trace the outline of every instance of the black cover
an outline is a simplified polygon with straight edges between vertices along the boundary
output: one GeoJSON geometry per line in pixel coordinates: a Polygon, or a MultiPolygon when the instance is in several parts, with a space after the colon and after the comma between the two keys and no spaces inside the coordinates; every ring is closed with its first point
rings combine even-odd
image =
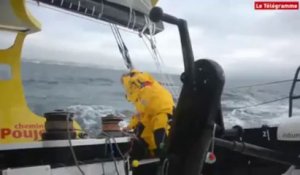
{"type": "Polygon", "coordinates": [[[215,62],[211,60],[203,59],[195,62],[195,84],[184,83],[180,96],[174,117],[175,118],[170,135],[170,138],[168,146],[168,154],[170,162],[169,175],[197,175],[201,173],[202,165],[203,162],[212,137],[212,128],[219,115],[220,104],[220,100],[225,80],[222,68],[215,62]]]}
{"type": "Polygon", "coordinates": [[[244,143],[245,147],[241,150],[237,149],[234,151],[223,145],[216,143],[215,153],[217,158],[217,162],[212,165],[205,165],[206,173],[213,175],[264,175],[268,174],[277,175],[281,175],[291,166],[284,163],[280,163],[280,161],[290,162],[292,164],[300,161],[296,158],[300,153],[299,149],[300,145],[300,142],[296,141],[278,141],[276,135],[277,131],[277,127],[272,127],[264,126],[260,128],[256,128],[244,129],[242,133],[240,133],[238,137],[232,136],[225,136],[223,139],[235,141],[239,142],[233,145],[237,147],[239,143],[244,143]],[[249,155],[247,152],[256,150],[253,148],[247,148],[247,144],[251,144],[258,148],[258,147],[262,147],[273,151],[279,153],[275,155],[282,153],[283,157],[278,159],[279,161],[273,160],[275,161],[270,160],[275,157],[273,156],[262,158],[268,153],[260,149],[256,149],[257,155],[249,155]]]}

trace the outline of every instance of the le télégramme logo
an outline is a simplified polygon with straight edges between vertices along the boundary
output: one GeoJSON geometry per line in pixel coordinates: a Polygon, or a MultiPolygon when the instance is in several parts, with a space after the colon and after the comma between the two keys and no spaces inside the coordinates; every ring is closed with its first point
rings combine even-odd
{"type": "Polygon", "coordinates": [[[256,1],[255,0],[254,5],[255,10],[299,10],[299,1],[256,1]]]}

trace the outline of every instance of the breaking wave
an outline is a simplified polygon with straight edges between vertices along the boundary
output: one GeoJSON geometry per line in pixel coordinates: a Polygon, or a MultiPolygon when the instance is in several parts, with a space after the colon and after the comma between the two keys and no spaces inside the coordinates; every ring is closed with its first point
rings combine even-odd
{"type": "Polygon", "coordinates": [[[66,110],[70,112],[74,113],[74,118],[79,124],[86,133],[91,137],[95,137],[100,134],[102,130],[101,125],[102,127],[102,118],[107,116],[110,115],[117,116],[123,118],[124,122],[120,123],[121,127],[124,127],[126,125],[129,118],[133,113],[133,112],[125,110],[123,111],[119,111],[110,106],[98,105],[93,105],[89,106],[85,105],[75,105],[73,106],[68,106],[66,110]]]}

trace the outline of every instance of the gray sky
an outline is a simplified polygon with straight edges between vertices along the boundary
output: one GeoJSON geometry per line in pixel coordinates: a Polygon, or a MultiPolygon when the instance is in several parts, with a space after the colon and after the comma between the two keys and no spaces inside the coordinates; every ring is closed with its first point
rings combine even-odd
{"type": "MultiPolygon", "coordinates": [[[[300,15],[299,10],[293,11],[254,11],[254,0],[209,0],[205,1],[195,0],[161,0],[159,6],[163,7],[164,11],[185,19],[188,21],[194,52],[196,59],[203,58],[209,58],[217,60],[223,67],[228,78],[241,78],[250,79],[261,78],[276,79],[291,78],[295,70],[300,63],[300,15]]],[[[110,30],[109,26],[76,17],[51,10],[31,4],[27,4],[34,16],[40,20],[44,29],[40,32],[29,36],[26,40],[23,54],[25,58],[44,60],[54,60],[95,65],[100,65],[117,68],[124,68],[123,62],[112,34],[110,30]]],[[[182,56],[179,38],[177,30],[174,26],[166,25],[166,30],[157,35],[158,47],[167,66],[166,70],[179,73],[183,70],[182,56]]],[[[126,43],[127,44],[135,66],[143,70],[155,70],[154,62],[142,41],[137,35],[122,32],[126,43]]]]}

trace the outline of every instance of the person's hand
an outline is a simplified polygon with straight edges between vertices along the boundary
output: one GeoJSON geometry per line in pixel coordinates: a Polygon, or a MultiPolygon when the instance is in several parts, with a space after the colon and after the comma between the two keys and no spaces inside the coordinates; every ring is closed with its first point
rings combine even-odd
{"type": "Polygon", "coordinates": [[[131,128],[127,126],[121,129],[123,130],[122,131],[124,132],[128,132],[132,129],[131,128]]]}

